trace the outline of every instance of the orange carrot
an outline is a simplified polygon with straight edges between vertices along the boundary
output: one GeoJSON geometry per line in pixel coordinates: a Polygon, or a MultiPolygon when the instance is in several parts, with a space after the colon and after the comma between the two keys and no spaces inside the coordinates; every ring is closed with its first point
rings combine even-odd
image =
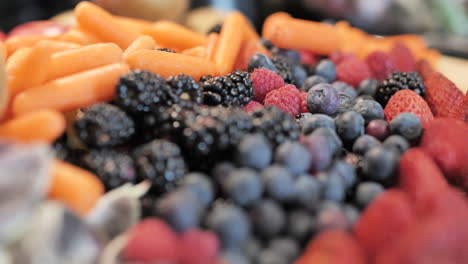
{"type": "Polygon", "coordinates": [[[12,96],[16,95],[22,91],[31,87],[36,86],[45,82],[50,69],[51,61],[51,55],[53,51],[49,47],[46,43],[40,43],[33,47],[16,56],[15,55],[15,60],[9,60],[7,64],[8,82],[9,90],[12,96]]]}
{"type": "Polygon", "coordinates": [[[248,19],[249,18],[245,17],[241,12],[242,17],[244,21],[245,28],[244,29],[244,39],[245,41],[252,40],[259,40],[260,38],[256,30],[248,19]]]}
{"type": "Polygon", "coordinates": [[[145,35],[143,35],[136,39],[125,51],[123,55],[125,59],[131,53],[138,50],[152,50],[157,48],[158,47],[156,43],[152,37],[145,35]]]}
{"type": "Polygon", "coordinates": [[[206,48],[203,46],[198,46],[188,49],[182,51],[182,54],[192,56],[203,58],[206,58],[206,48]]]}
{"type": "Polygon", "coordinates": [[[219,38],[219,34],[214,32],[208,35],[206,43],[206,58],[213,61],[217,45],[217,42],[219,38]]]}
{"type": "Polygon", "coordinates": [[[51,53],[54,53],[68,50],[75,49],[81,47],[81,45],[74,43],[64,41],[54,40],[43,40],[38,43],[39,44],[49,47],[48,48],[51,53]]]}
{"type": "Polygon", "coordinates": [[[27,35],[23,36],[16,36],[8,38],[5,43],[7,57],[11,55],[17,50],[20,48],[25,47],[31,47],[35,45],[39,42],[43,40],[56,40],[60,38],[60,36],[53,36],[33,35],[27,35]]]}
{"type": "Polygon", "coordinates": [[[130,31],[137,32],[140,34],[146,34],[146,33],[151,31],[151,27],[153,26],[153,23],[148,21],[134,18],[118,16],[114,16],[114,18],[120,26],[130,31]]]}
{"type": "Polygon", "coordinates": [[[9,95],[7,78],[6,65],[6,54],[5,50],[4,43],[0,41],[0,120],[6,116],[6,113],[9,107],[9,100],[10,96],[9,95]]]}
{"type": "Polygon", "coordinates": [[[50,143],[57,139],[65,131],[66,123],[64,116],[59,112],[52,110],[39,110],[41,111],[32,112],[12,119],[0,125],[0,138],[27,143],[39,141],[50,143]]]}
{"type": "Polygon", "coordinates": [[[101,181],[92,173],[70,164],[62,161],[56,160],[54,163],[51,183],[48,196],[49,199],[57,200],[62,202],[77,213],[83,216],[87,214],[95,205],[98,200],[104,193],[104,187],[101,181]]]}
{"type": "Polygon", "coordinates": [[[243,17],[240,13],[236,11],[227,16],[225,20],[219,36],[216,51],[214,55],[214,61],[216,65],[218,75],[223,75],[228,73],[232,71],[235,62],[237,57],[240,50],[243,39],[245,25],[243,17]]]}
{"type": "Polygon", "coordinates": [[[115,63],[79,73],[51,81],[43,85],[31,88],[17,95],[13,101],[12,110],[14,115],[18,115],[47,108],[54,109],[64,112],[88,106],[98,102],[110,100],[113,98],[116,84],[121,76],[129,71],[128,65],[121,63],[115,63]]]}
{"type": "Polygon", "coordinates": [[[263,37],[272,41],[276,45],[281,48],[304,50],[309,50],[319,54],[329,54],[337,50],[338,50],[340,41],[339,35],[334,27],[330,25],[322,23],[291,18],[286,19],[282,16],[276,18],[268,19],[264,22],[268,25],[264,26],[265,30],[263,33],[263,37]]]}
{"type": "Polygon", "coordinates": [[[241,49],[238,56],[235,64],[234,69],[238,69],[245,70],[247,69],[248,63],[251,57],[257,53],[266,54],[264,55],[271,56],[270,52],[264,47],[262,43],[258,40],[251,39],[246,41],[242,44],[241,49]]]}
{"type": "Polygon", "coordinates": [[[292,19],[291,15],[285,12],[277,12],[268,16],[265,20],[263,24],[262,31],[262,36],[264,37],[267,35],[271,35],[275,30],[275,25],[278,23],[272,23],[272,21],[278,21],[284,19],[292,19]]]}
{"type": "Polygon", "coordinates": [[[100,42],[96,37],[77,28],[73,28],[75,29],[71,29],[59,38],[60,40],[74,43],[82,45],[87,45],[94,44],[100,42]]]}
{"type": "Polygon", "coordinates": [[[205,45],[206,40],[206,36],[200,33],[195,32],[183,26],[170,21],[160,21],[153,24],[150,31],[145,33],[154,38],[161,46],[166,47],[172,49],[179,49],[181,50],[191,48],[195,46],[205,45]]]}
{"type": "Polygon", "coordinates": [[[7,57],[7,53],[5,43],[2,41],[0,41],[0,55],[4,63],[7,57]]]}
{"type": "Polygon", "coordinates": [[[50,69],[47,80],[50,80],[81,72],[105,65],[115,63],[122,61],[122,50],[115,43],[102,43],[100,44],[96,44],[85,46],[81,48],[56,53],[52,55],[50,69]]]}
{"type": "Polygon", "coordinates": [[[126,48],[138,37],[139,33],[134,31],[128,30],[128,28],[123,28],[111,14],[96,5],[89,2],[80,2],[75,9],[75,14],[79,27],[100,39],[106,42],[113,42],[120,46],[123,50],[126,48]]]}
{"type": "Polygon", "coordinates": [[[131,68],[147,70],[162,75],[163,77],[167,77],[183,73],[191,76],[196,79],[198,79],[202,76],[215,73],[215,64],[205,59],[186,55],[155,50],[140,50],[132,53],[127,57],[127,62],[131,68]]]}

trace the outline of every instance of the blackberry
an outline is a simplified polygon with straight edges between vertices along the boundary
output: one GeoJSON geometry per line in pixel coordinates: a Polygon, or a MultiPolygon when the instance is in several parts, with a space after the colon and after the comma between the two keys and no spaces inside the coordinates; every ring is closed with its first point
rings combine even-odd
{"type": "Polygon", "coordinates": [[[286,83],[289,83],[294,84],[295,82],[293,72],[293,66],[290,62],[286,57],[282,56],[275,55],[271,59],[273,63],[277,70],[277,74],[283,78],[286,83]]]}
{"type": "Polygon", "coordinates": [[[223,25],[222,23],[218,23],[216,24],[208,30],[207,34],[212,33],[220,33],[223,25]]]}
{"type": "Polygon", "coordinates": [[[218,105],[229,106],[241,106],[245,105],[253,99],[253,90],[252,81],[248,72],[238,70],[221,77],[217,77],[206,80],[202,85],[203,89],[203,100],[204,104],[214,106],[218,105]]]}
{"type": "Polygon", "coordinates": [[[180,99],[174,91],[161,76],[150,72],[139,70],[134,70],[129,73],[121,77],[116,87],[116,104],[130,113],[137,114],[148,112],[161,105],[168,106],[179,103],[180,99]]]}
{"type": "Polygon", "coordinates": [[[203,100],[202,95],[202,91],[199,83],[195,81],[192,77],[184,74],[178,74],[180,75],[168,77],[167,81],[168,85],[175,91],[176,95],[180,97],[182,100],[186,100],[191,101],[197,104],[201,104],[203,100]]]}
{"type": "Polygon", "coordinates": [[[62,136],[55,141],[52,145],[53,149],[54,149],[56,158],[79,166],[80,162],[81,156],[87,152],[87,151],[82,149],[72,148],[68,145],[67,140],[68,142],[68,137],[65,133],[62,136]]]}
{"type": "Polygon", "coordinates": [[[102,149],[98,150],[93,150],[82,156],[80,164],[83,168],[87,169],[95,173],[104,184],[107,190],[111,190],[120,186],[126,183],[134,183],[136,179],[136,172],[132,158],[127,154],[108,149],[102,149]]]}
{"type": "Polygon", "coordinates": [[[426,90],[423,80],[417,72],[401,72],[397,71],[392,74],[378,86],[375,96],[376,96],[376,100],[384,106],[385,106],[391,97],[397,92],[401,90],[408,89],[412,90],[424,98],[426,90]]]}
{"type": "Polygon", "coordinates": [[[96,147],[111,147],[124,144],[132,137],[135,132],[135,126],[133,121],[126,113],[115,106],[107,103],[100,104],[96,104],[83,110],[77,114],[77,118],[74,124],[78,137],[89,146],[96,147]]]}
{"type": "Polygon", "coordinates": [[[149,179],[152,183],[152,193],[161,194],[175,189],[179,180],[184,176],[187,170],[185,162],[181,154],[180,148],[177,145],[166,140],[153,140],[153,141],[138,147],[132,153],[139,178],[143,180],[149,179]]]}
{"type": "Polygon", "coordinates": [[[159,48],[156,50],[161,51],[163,51],[171,53],[177,53],[175,51],[167,48],[159,48]]]}
{"type": "Polygon", "coordinates": [[[213,78],[213,76],[211,75],[204,75],[206,76],[201,76],[199,81],[202,83],[203,83],[213,78]]]}
{"type": "Polygon", "coordinates": [[[258,133],[262,133],[270,142],[272,146],[276,147],[282,143],[289,140],[298,140],[300,135],[300,128],[296,121],[291,115],[276,108],[272,106],[268,106],[252,113],[254,131],[258,133]]]}

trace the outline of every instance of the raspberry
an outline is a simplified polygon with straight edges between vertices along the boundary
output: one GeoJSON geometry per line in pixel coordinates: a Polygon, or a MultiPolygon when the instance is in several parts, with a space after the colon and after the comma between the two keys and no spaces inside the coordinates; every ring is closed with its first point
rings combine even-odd
{"type": "Polygon", "coordinates": [[[381,51],[376,51],[367,56],[366,61],[371,71],[375,78],[381,81],[385,80],[390,74],[396,70],[395,64],[391,57],[386,53],[381,51]]]}
{"type": "Polygon", "coordinates": [[[337,69],[337,79],[347,83],[357,88],[361,82],[366,79],[371,78],[371,73],[368,66],[363,62],[356,58],[348,58],[343,60],[338,64],[337,69]]]}
{"type": "Polygon", "coordinates": [[[219,248],[219,242],[217,237],[214,233],[200,230],[190,230],[183,233],[181,240],[181,264],[202,264],[211,263],[217,257],[219,248]]]}
{"type": "Polygon", "coordinates": [[[128,240],[123,252],[123,256],[125,260],[133,261],[148,262],[177,262],[179,258],[179,240],[175,232],[162,220],[155,218],[147,218],[132,228],[128,233],[128,240]]]}
{"type": "Polygon", "coordinates": [[[316,65],[318,62],[318,60],[316,56],[313,52],[307,51],[299,51],[300,55],[301,61],[302,64],[311,65],[316,65]]]}
{"type": "Polygon", "coordinates": [[[395,64],[397,70],[404,72],[411,72],[416,70],[416,60],[410,49],[405,45],[401,43],[397,43],[392,49],[389,54],[390,58],[391,57],[395,64]]]}
{"type": "Polygon", "coordinates": [[[443,75],[437,72],[433,72],[425,81],[426,87],[426,97],[427,102],[433,113],[437,117],[451,117],[463,120],[465,119],[464,98],[463,94],[454,83],[447,78],[443,75]]]}
{"type": "Polygon", "coordinates": [[[267,94],[265,100],[265,106],[274,106],[280,109],[285,112],[289,113],[294,116],[298,115],[300,111],[301,101],[300,95],[300,91],[293,85],[289,84],[278,89],[272,91],[267,94]]]}
{"type": "Polygon", "coordinates": [[[307,92],[301,92],[300,95],[301,101],[300,112],[303,113],[309,113],[310,111],[308,110],[307,103],[307,92]]]}
{"type": "Polygon", "coordinates": [[[385,117],[386,121],[390,123],[395,117],[401,113],[406,112],[412,113],[418,116],[424,127],[434,118],[429,107],[422,97],[415,92],[411,90],[400,90],[391,97],[386,106],[384,110],[385,117]]]}
{"type": "Polygon", "coordinates": [[[247,112],[253,112],[258,109],[263,108],[263,105],[262,104],[255,101],[250,101],[248,104],[243,107],[243,110],[247,112]]]}
{"type": "Polygon", "coordinates": [[[252,80],[254,89],[254,100],[258,102],[263,102],[267,94],[273,90],[277,89],[285,85],[283,78],[274,72],[265,68],[258,68],[253,71],[251,75],[252,80]]]}
{"type": "Polygon", "coordinates": [[[358,59],[358,58],[354,53],[348,52],[342,52],[338,51],[333,53],[328,58],[336,64],[338,64],[345,60],[350,59],[358,59]]]}

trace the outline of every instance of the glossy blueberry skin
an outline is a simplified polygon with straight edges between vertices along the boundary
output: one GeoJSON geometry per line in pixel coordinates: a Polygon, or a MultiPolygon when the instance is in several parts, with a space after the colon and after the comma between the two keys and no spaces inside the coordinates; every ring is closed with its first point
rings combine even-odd
{"type": "Polygon", "coordinates": [[[411,113],[401,113],[393,119],[390,123],[390,130],[392,134],[400,135],[407,139],[408,141],[412,141],[417,139],[421,136],[422,132],[422,124],[419,118],[415,115],[411,113]]]}
{"type": "Polygon", "coordinates": [[[257,53],[250,58],[248,64],[248,71],[251,72],[257,68],[262,68],[262,67],[270,70],[276,72],[277,70],[273,63],[269,57],[263,54],[257,53]]]}
{"type": "Polygon", "coordinates": [[[333,82],[336,78],[336,67],[334,63],[331,60],[325,59],[321,61],[320,61],[317,66],[316,69],[316,74],[321,76],[325,78],[328,82],[333,82]]]}
{"type": "Polygon", "coordinates": [[[375,182],[362,182],[357,186],[355,200],[356,205],[360,208],[365,208],[379,195],[385,191],[384,187],[380,184],[375,182]]]}
{"type": "Polygon", "coordinates": [[[376,138],[369,135],[362,135],[354,142],[353,147],[352,149],[354,153],[361,155],[365,155],[368,151],[374,147],[378,146],[382,143],[378,140],[376,138]]]}
{"type": "Polygon", "coordinates": [[[384,117],[384,111],[381,105],[377,102],[373,100],[363,100],[360,102],[355,104],[353,108],[353,110],[359,113],[364,117],[366,125],[367,124],[373,120],[379,119],[383,119],[384,117]]]}
{"type": "Polygon", "coordinates": [[[357,91],[359,95],[369,95],[373,97],[374,97],[378,87],[379,83],[379,81],[375,79],[365,79],[367,80],[363,80],[360,84],[357,91]]]}
{"type": "Polygon", "coordinates": [[[319,75],[311,75],[313,76],[309,76],[304,82],[301,88],[301,90],[307,92],[314,86],[321,83],[327,83],[327,80],[323,77],[319,75]]]}
{"type": "Polygon", "coordinates": [[[364,127],[365,121],[361,114],[354,111],[350,111],[342,113],[335,118],[335,122],[337,133],[343,141],[348,143],[352,143],[360,136],[364,134],[364,127]]]}
{"type": "Polygon", "coordinates": [[[304,121],[302,126],[302,130],[301,130],[304,135],[307,135],[311,133],[315,130],[322,127],[326,127],[335,130],[335,125],[334,121],[330,116],[323,114],[311,114],[311,116],[304,121]]]}
{"type": "Polygon", "coordinates": [[[311,113],[321,113],[329,115],[333,115],[338,109],[340,102],[339,94],[333,86],[325,83],[321,83],[312,87],[307,93],[307,107],[311,113]]]}
{"type": "Polygon", "coordinates": [[[274,160],[278,164],[282,165],[288,169],[292,174],[297,175],[304,173],[310,168],[311,164],[311,155],[305,146],[297,142],[286,142],[281,144],[276,151],[274,160]]]}
{"type": "Polygon", "coordinates": [[[237,163],[241,166],[249,167],[255,169],[260,170],[266,168],[271,162],[273,154],[271,145],[268,141],[263,135],[259,134],[249,134],[242,139],[237,149],[236,157],[237,163]]]}

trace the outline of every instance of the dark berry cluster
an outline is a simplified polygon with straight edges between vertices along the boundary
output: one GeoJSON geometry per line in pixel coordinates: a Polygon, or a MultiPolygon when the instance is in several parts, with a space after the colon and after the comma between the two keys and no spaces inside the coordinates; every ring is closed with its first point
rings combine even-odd
{"type": "Polygon", "coordinates": [[[238,70],[225,76],[210,78],[203,78],[204,82],[202,83],[203,91],[203,100],[204,104],[212,106],[220,105],[225,106],[241,106],[245,105],[253,99],[253,90],[252,81],[248,72],[238,70]]]}
{"type": "Polygon", "coordinates": [[[417,72],[401,72],[397,71],[393,73],[385,80],[379,85],[375,95],[378,102],[385,106],[392,96],[397,92],[401,90],[408,89],[412,90],[424,98],[426,89],[423,80],[417,72]]]}

